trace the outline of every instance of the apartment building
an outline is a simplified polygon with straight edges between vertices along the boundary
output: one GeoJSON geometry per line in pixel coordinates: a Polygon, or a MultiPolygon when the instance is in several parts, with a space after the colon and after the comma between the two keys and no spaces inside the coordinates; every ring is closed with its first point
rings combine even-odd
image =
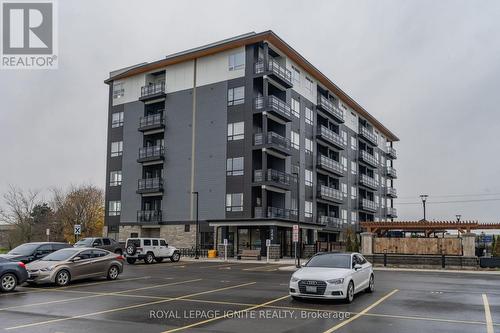
{"type": "Polygon", "coordinates": [[[266,238],[279,247],[280,257],[293,255],[292,226],[300,222],[303,243],[343,240],[347,228],[359,232],[359,221],[375,221],[395,218],[397,214],[394,207],[396,171],[394,167],[396,136],[272,31],[251,33],[175,54],[154,62],[144,63],[112,72],[106,82],[109,86],[109,115],[105,226],[108,234],[123,241],[128,237],[163,237],[177,247],[190,247],[195,245],[195,219],[199,217],[201,247],[214,248],[226,238],[235,253],[244,249],[264,249],[266,238]]]}

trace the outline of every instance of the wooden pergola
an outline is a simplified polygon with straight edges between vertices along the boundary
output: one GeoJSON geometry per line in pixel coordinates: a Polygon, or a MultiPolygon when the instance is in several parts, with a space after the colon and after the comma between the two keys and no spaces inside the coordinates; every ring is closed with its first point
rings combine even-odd
{"type": "Polygon", "coordinates": [[[361,222],[361,227],[365,229],[367,232],[371,232],[381,234],[385,233],[391,230],[396,230],[406,232],[421,232],[428,236],[433,233],[443,232],[447,230],[456,230],[460,233],[469,233],[471,230],[494,229],[500,230],[500,223],[480,223],[477,221],[434,221],[420,220],[418,221],[369,221],[361,222]]]}

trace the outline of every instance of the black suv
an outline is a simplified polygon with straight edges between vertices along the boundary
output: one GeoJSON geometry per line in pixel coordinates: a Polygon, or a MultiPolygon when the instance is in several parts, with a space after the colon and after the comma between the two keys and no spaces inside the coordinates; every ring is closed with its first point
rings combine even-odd
{"type": "Polygon", "coordinates": [[[42,258],[51,253],[61,249],[71,247],[71,245],[66,243],[52,242],[35,242],[33,243],[26,243],[19,246],[13,249],[6,254],[0,255],[0,258],[4,258],[13,261],[19,261],[24,263],[28,263],[42,258]]]}
{"type": "Polygon", "coordinates": [[[104,249],[117,254],[122,255],[123,251],[120,244],[112,238],[102,237],[88,237],[82,239],[75,243],[74,247],[92,247],[97,248],[104,249]]]}

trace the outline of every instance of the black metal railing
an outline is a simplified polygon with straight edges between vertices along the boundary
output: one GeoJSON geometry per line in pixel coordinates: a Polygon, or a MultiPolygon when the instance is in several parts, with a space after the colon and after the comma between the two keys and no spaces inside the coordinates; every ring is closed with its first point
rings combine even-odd
{"type": "MultiPolygon", "coordinates": [[[[193,248],[180,248],[178,249],[180,253],[181,257],[195,257],[196,255],[196,251],[195,247],[191,247],[193,248]]],[[[208,257],[208,253],[209,249],[207,248],[199,248],[198,251],[198,256],[204,258],[208,257]]]]}
{"type": "Polygon", "coordinates": [[[291,106],[277,97],[272,95],[265,97],[257,97],[255,100],[255,110],[259,110],[267,107],[268,108],[274,111],[287,117],[291,117],[291,106]]]}
{"type": "Polygon", "coordinates": [[[386,215],[389,217],[397,217],[397,209],[392,207],[386,207],[386,215]]]}
{"type": "Polygon", "coordinates": [[[161,222],[162,220],[162,211],[160,210],[139,210],[141,211],[137,211],[137,221],[140,222],[149,222],[147,223],[154,222],[161,222]]]}
{"type": "Polygon", "coordinates": [[[364,150],[360,150],[359,152],[360,156],[359,154],[361,160],[372,165],[372,166],[376,167],[378,163],[377,159],[371,154],[364,150]]]}
{"type": "Polygon", "coordinates": [[[291,145],[291,144],[290,140],[274,132],[268,132],[266,138],[263,133],[258,133],[254,135],[254,144],[257,145],[261,145],[265,144],[276,145],[282,148],[286,149],[290,149],[291,145]]]}
{"type": "Polygon", "coordinates": [[[386,190],[386,195],[390,197],[397,197],[397,192],[395,188],[391,187],[387,187],[386,190]]]}
{"type": "Polygon", "coordinates": [[[343,224],[341,219],[337,217],[327,216],[318,216],[318,223],[331,228],[341,229],[343,224]]]}
{"type": "Polygon", "coordinates": [[[292,78],[291,71],[287,69],[277,61],[271,58],[270,57],[267,64],[265,64],[264,59],[259,59],[255,64],[255,73],[258,74],[266,72],[271,72],[273,73],[291,85],[292,83],[292,78]]]}
{"type": "Polygon", "coordinates": [[[140,118],[140,122],[139,127],[141,128],[153,126],[157,126],[164,125],[164,120],[163,111],[159,112],[161,113],[158,113],[146,116],[140,118]]]}
{"type": "Polygon", "coordinates": [[[321,125],[318,130],[318,134],[323,138],[339,147],[343,148],[347,144],[346,143],[342,138],[340,135],[329,129],[323,125],[321,125]]]}
{"type": "Polygon", "coordinates": [[[160,158],[164,156],[164,147],[162,146],[151,146],[149,147],[143,147],[139,149],[139,159],[156,158],[160,158]]]}
{"type": "Polygon", "coordinates": [[[342,165],[338,162],[324,155],[319,155],[318,158],[318,164],[322,167],[327,169],[339,175],[343,175],[344,173],[344,169],[342,165]]]}
{"type": "Polygon", "coordinates": [[[318,195],[322,198],[327,199],[331,199],[337,201],[343,201],[344,197],[342,193],[338,190],[334,188],[326,186],[327,185],[320,185],[318,189],[318,195]]]}
{"type": "Polygon", "coordinates": [[[263,208],[261,207],[255,207],[254,210],[254,214],[256,218],[274,218],[289,219],[296,218],[297,214],[296,210],[288,209],[284,208],[272,207],[268,206],[267,208],[267,212],[264,212],[263,208]]]}
{"type": "Polygon", "coordinates": [[[392,168],[394,167],[387,166],[386,169],[386,175],[389,177],[393,178],[397,178],[397,174],[396,169],[392,168]]]}
{"type": "Polygon", "coordinates": [[[318,95],[318,99],[317,104],[320,108],[328,112],[342,122],[344,122],[344,115],[342,110],[336,106],[329,100],[324,96],[322,95],[318,95]]]}
{"type": "Polygon", "coordinates": [[[263,170],[259,169],[260,170],[254,170],[254,182],[262,182],[266,181],[278,183],[284,185],[290,185],[292,177],[291,175],[284,172],[273,169],[269,169],[264,174],[263,170]]]}
{"type": "Polygon", "coordinates": [[[163,178],[159,177],[155,178],[138,179],[138,191],[151,191],[155,190],[159,191],[163,190],[163,178]]]}
{"type": "Polygon", "coordinates": [[[145,86],[141,86],[141,97],[145,97],[162,93],[165,93],[165,83],[166,82],[163,81],[156,83],[151,83],[145,86]]]}
{"type": "Polygon", "coordinates": [[[359,129],[359,134],[362,136],[374,145],[377,145],[378,142],[377,137],[373,131],[363,126],[360,126],[359,129]]]}
{"type": "Polygon", "coordinates": [[[360,201],[361,208],[364,210],[375,211],[377,210],[377,207],[375,202],[364,198],[363,197],[360,201]]]}
{"type": "Polygon", "coordinates": [[[387,147],[387,156],[393,159],[396,159],[397,157],[396,149],[393,147],[389,147],[391,146],[387,147]]]}
{"type": "Polygon", "coordinates": [[[361,174],[359,179],[360,183],[361,184],[367,186],[367,187],[376,188],[378,187],[378,182],[373,178],[365,174],[361,174]]]}

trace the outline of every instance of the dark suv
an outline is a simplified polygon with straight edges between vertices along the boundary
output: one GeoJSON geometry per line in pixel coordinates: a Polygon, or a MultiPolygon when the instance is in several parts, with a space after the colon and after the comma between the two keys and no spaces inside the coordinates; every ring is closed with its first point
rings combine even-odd
{"type": "Polygon", "coordinates": [[[38,260],[55,251],[65,248],[71,247],[71,245],[66,243],[52,242],[35,242],[33,243],[26,243],[19,246],[13,249],[6,254],[0,255],[0,257],[13,261],[19,261],[24,263],[28,263],[33,261],[38,260]]]}
{"type": "Polygon", "coordinates": [[[112,238],[102,237],[88,237],[82,239],[75,243],[74,247],[92,247],[97,248],[104,249],[117,254],[122,255],[123,251],[119,243],[112,238]]]}

